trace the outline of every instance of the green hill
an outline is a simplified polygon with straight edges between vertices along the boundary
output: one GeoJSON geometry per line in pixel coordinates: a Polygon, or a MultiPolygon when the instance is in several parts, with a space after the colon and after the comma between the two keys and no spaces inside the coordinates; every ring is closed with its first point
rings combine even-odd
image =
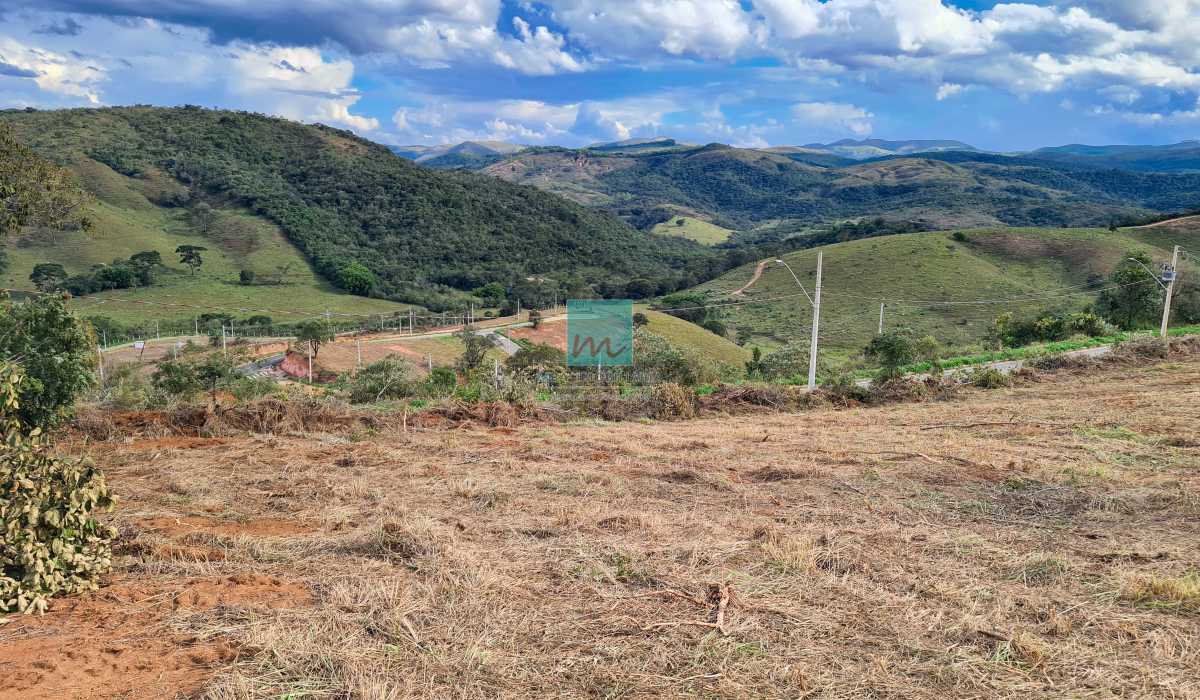
{"type": "Polygon", "coordinates": [[[697,325],[671,315],[639,306],[636,310],[646,315],[648,322],[646,329],[664,338],[676,347],[685,348],[708,360],[741,368],[750,357],[750,351],[723,337],[717,335],[697,325]]]}
{"type": "MultiPolygon", "coordinates": [[[[885,302],[885,324],[887,328],[907,327],[922,335],[931,334],[946,346],[967,347],[979,342],[995,316],[1009,310],[1020,318],[1049,311],[1078,310],[1089,306],[1096,296],[1094,290],[1130,250],[1144,249],[1157,261],[1168,261],[1172,244],[1200,250],[1200,223],[1186,225],[1123,229],[1115,233],[1102,229],[985,229],[905,234],[840,243],[788,254],[784,258],[809,291],[813,292],[817,251],[824,252],[824,269],[821,335],[824,348],[836,351],[859,349],[877,332],[880,302],[885,302]],[[1010,300],[1003,303],[939,305],[933,302],[964,302],[981,300],[1010,300]]],[[[747,264],[697,288],[710,293],[713,303],[732,303],[721,310],[731,333],[750,334],[752,343],[768,347],[808,339],[812,309],[786,268],[776,264],[767,264],[760,279],[741,295],[732,294],[752,280],[755,264],[747,264]]]]}
{"type": "Polygon", "coordinates": [[[228,312],[238,316],[267,315],[279,321],[295,321],[330,309],[349,314],[387,314],[409,308],[403,304],[348,295],[325,281],[273,223],[238,209],[217,210],[218,224],[213,233],[235,233],[220,240],[199,235],[189,226],[184,209],[156,206],[145,194],[170,185],[159,179],[128,178],[95,161],[81,157],[69,164],[96,199],[88,213],[94,227],[87,232],[26,231],[9,241],[7,269],[2,273],[5,288],[31,289],[29,274],[37,263],[59,263],[71,274],[85,274],[97,265],[105,265],[143,251],[159,251],[165,264],[158,272],[153,286],[98,293],[73,299],[70,305],[84,315],[102,315],[129,325],[146,319],[188,319],[206,312],[228,312]],[[180,245],[202,245],[207,247],[202,268],[193,276],[172,252],[180,245]],[[246,286],[238,283],[241,270],[252,270],[260,276],[280,275],[280,285],[246,286]]]}
{"type": "Polygon", "coordinates": [[[891,220],[922,220],[937,228],[1009,225],[1020,226],[1101,225],[1154,212],[1186,210],[1200,202],[1200,173],[1147,173],[1079,168],[1076,164],[957,151],[894,157],[869,162],[813,161],[794,149],[750,150],[715,145],[650,154],[626,153],[611,156],[586,150],[538,149],[512,155],[482,169],[485,173],[514,182],[533,185],[616,213],[638,228],[648,228],[678,215],[695,216],[726,228],[743,230],[786,219],[810,225],[881,215],[891,220]]]}
{"type": "MultiPolygon", "coordinates": [[[[355,262],[375,273],[377,296],[439,308],[462,304],[462,291],[493,281],[509,285],[530,277],[558,280],[564,290],[593,288],[605,294],[619,294],[631,278],[652,277],[674,287],[710,275],[714,253],[691,241],[635,231],[615,217],[542,192],[479,175],[422,168],[391,153],[387,148],[342,131],[250,114],[185,107],[172,109],[141,107],[38,112],[0,111],[21,140],[44,156],[86,171],[101,164],[132,180],[153,209],[191,210],[199,203],[246,210],[274,224],[308,259],[318,273],[337,284],[348,284],[342,271],[355,262]]],[[[143,204],[135,198],[121,203],[135,209],[143,204]]],[[[112,197],[127,197],[117,188],[112,197]]]]}

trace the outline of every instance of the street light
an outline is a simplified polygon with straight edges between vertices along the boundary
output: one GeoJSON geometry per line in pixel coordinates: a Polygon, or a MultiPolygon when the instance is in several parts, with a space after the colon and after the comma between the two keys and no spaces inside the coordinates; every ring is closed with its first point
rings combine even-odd
{"type": "Polygon", "coordinates": [[[808,293],[804,286],[801,282],[798,277],[786,262],[786,261],[781,258],[776,258],[775,262],[785,267],[793,277],[796,283],[801,288],[811,305],[815,304],[812,298],[808,293]]]}
{"type": "Polygon", "coordinates": [[[1135,262],[1148,272],[1153,280],[1164,290],[1167,290],[1168,288],[1151,269],[1139,260],[1131,257],[1126,260],[1135,262]]]}
{"type": "Polygon", "coordinates": [[[815,287],[815,298],[809,295],[796,274],[782,258],[775,258],[776,262],[783,265],[787,269],[810,302],[813,308],[813,318],[811,332],[810,361],[808,379],[808,390],[816,390],[816,365],[818,349],[818,341],[823,260],[823,251],[818,251],[815,287]]]}

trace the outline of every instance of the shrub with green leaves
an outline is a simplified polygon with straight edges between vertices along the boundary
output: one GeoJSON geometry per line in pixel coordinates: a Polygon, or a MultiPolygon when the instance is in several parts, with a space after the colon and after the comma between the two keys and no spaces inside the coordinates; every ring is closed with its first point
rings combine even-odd
{"type": "Polygon", "coordinates": [[[390,355],[366,366],[355,375],[349,386],[350,400],[354,403],[370,403],[376,401],[409,397],[416,393],[416,384],[412,364],[396,355],[390,355]]]}
{"type": "Polygon", "coordinates": [[[114,529],[99,522],[94,516],[111,508],[112,502],[102,473],[86,461],[69,461],[52,456],[43,442],[41,428],[25,425],[19,418],[22,373],[12,365],[0,366],[0,425],[4,439],[0,452],[0,612],[44,612],[50,597],[97,589],[99,577],[111,568],[110,539],[116,535],[114,529]]]}
{"type": "Polygon", "coordinates": [[[53,427],[68,419],[78,397],[95,383],[96,342],[88,328],[67,310],[63,298],[47,296],[14,304],[6,298],[0,301],[0,357],[21,366],[24,378],[20,386],[19,419],[27,425],[53,427]]]}

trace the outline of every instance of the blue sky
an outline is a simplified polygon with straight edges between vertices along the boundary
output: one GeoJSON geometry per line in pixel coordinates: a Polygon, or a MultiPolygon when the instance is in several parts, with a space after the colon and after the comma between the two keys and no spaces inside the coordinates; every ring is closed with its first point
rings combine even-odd
{"type": "Polygon", "coordinates": [[[41,108],[129,104],[190,104],[256,111],[342,127],[387,144],[442,143],[473,139],[568,145],[655,135],[749,146],[797,144],[846,138],[952,138],[999,151],[1069,143],[1167,143],[1200,137],[1200,0],[1076,0],[1004,3],[930,0],[390,0],[168,0],[7,0],[0,10],[0,106],[41,108]]]}

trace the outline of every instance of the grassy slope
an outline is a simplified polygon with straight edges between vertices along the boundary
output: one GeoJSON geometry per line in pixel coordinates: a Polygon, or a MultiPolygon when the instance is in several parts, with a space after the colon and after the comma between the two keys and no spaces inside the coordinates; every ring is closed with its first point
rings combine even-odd
{"type": "Polygon", "coordinates": [[[714,245],[725,242],[732,235],[733,231],[694,217],[674,217],[668,221],[656,225],[652,230],[656,234],[672,236],[680,236],[707,245],[714,245]],[[676,223],[682,221],[682,226],[676,223]]]}
{"type": "MultiPolygon", "coordinates": [[[[1171,242],[1200,248],[1200,225],[1184,229],[1125,229],[1115,234],[1099,229],[993,229],[966,231],[969,242],[954,241],[950,232],[919,233],[856,241],[823,247],[825,261],[822,314],[822,341],[830,350],[860,348],[877,330],[880,299],[953,301],[1025,297],[1088,282],[1089,275],[1106,276],[1130,249],[1147,249],[1156,260],[1167,260],[1171,242]]],[[[965,347],[977,342],[996,315],[1007,310],[1021,316],[1051,310],[1081,309],[1093,300],[1089,293],[992,305],[965,305],[928,308],[891,303],[885,311],[886,327],[906,326],[921,334],[932,334],[945,345],[965,347]]],[[[802,295],[773,302],[730,307],[725,313],[732,332],[746,326],[756,334],[755,342],[769,347],[807,336],[812,309],[802,295]]],[[[800,294],[792,278],[781,266],[772,265],[742,299],[751,300],[800,294]]],[[[699,287],[718,294],[729,294],[750,280],[754,267],[751,263],[699,287]]],[[[785,258],[811,292],[815,274],[816,249],[791,253],[785,258]]]]}
{"type": "Polygon", "coordinates": [[[646,327],[649,331],[661,336],[677,347],[689,349],[703,357],[713,361],[741,367],[750,357],[749,351],[733,342],[687,321],[659,312],[639,307],[638,311],[645,313],[649,321],[646,327]]]}
{"type": "Polygon", "coordinates": [[[220,250],[216,243],[191,233],[178,210],[156,207],[137,189],[142,185],[94,161],[84,161],[74,166],[89,189],[98,197],[93,210],[94,230],[84,233],[57,234],[54,240],[38,245],[9,245],[10,266],[4,277],[5,287],[30,290],[29,274],[36,263],[59,262],[72,274],[87,272],[92,265],[112,262],[143,250],[158,250],[170,270],[161,272],[154,287],[101,293],[73,300],[71,306],[86,315],[105,315],[124,322],[189,317],[205,311],[227,311],[238,316],[253,315],[257,309],[272,309],[264,313],[285,322],[329,310],[342,313],[383,313],[409,308],[400,304],[351,296],[339,291],[317,275],[301,253],[270,222],[243,214],[257,226],[260,243],[256,250],[246,254],[220,250]],[[268,273],[283,265],[290,265],[287,286],[243,286],[235,283],[242,268],[268,273]],[[209,248],[201,271],[192,277],[172,252],[181,244],[202,245],[209,248]]]}

